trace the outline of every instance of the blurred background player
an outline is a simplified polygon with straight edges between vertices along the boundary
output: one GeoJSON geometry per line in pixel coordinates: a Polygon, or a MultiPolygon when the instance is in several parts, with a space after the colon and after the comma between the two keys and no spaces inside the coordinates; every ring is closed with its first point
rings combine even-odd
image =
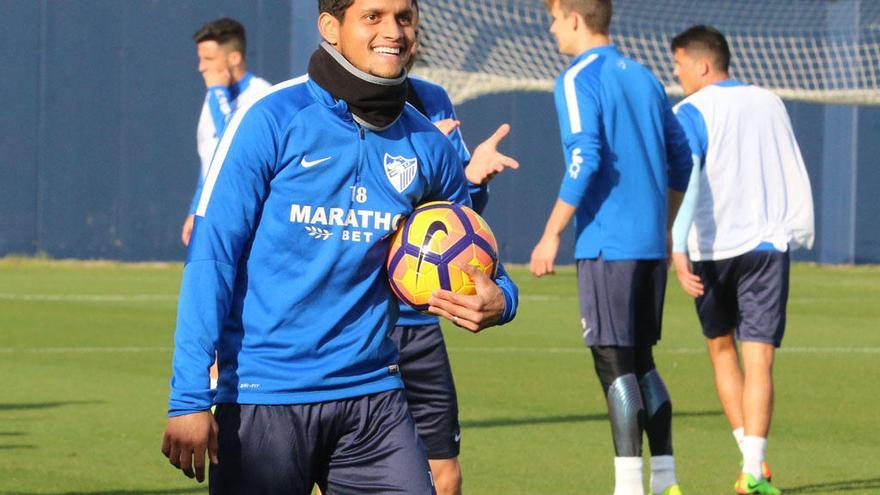
{"type": "Polygon", "coordinates": [[[694,168],[681,210],[674,226],[672,259],[681,287],[696,300],[696,307],[714,369],[716,388],[743,457],[742,472],[734,485],[738,494],[780,494],[770,483],[770,471],[765,459],[773,402],[772,369],[775,351],[784,336],[789,279],[789,250],[802,246],[811,247],[813,239],[813,206],[809,180],[783,101],[772,92],[729,78],[728,69],[731,53],[725,37],[713,27],[694,26],[676,36],[671,43],[676,74],[687,98],[675,106],[676,113],[685,130],[692,152],[699,157],[700,167],[694,168]],[[742,343],[742,368],[739,362],[736,339],[742,343]]]}
{"type": "MultiPolygon", "coordinates": [[[[427,453],[438,495],[459,495],[462,489],[462,477],[459,459],[461,433],[459,424],[457,396],[452,371],[438,317],[419,313],[401,302],[399,320],[390,335],[398,346],[400,353],[399,363],[408,404],[427,453]]],[[[477,147],[472,156],[464,142],[453,106],[447,93],[441,86],[410,75],[408,79],[407,101],[432,121],[446,135],[464,165],[469,193],[474,210],[481,214],[488,201],[488,181],[506,168],[518,168],[519,162],[497,151],[497,147],[510,131],[510,125],[502,124],[495,133],[477,147]]],[[[517,302],[515,292],[507,303],[514,312],[517,302]]],[[[410,65],[415,61],[416,42],[410,65]]]]}
{"type": "Polygon", "coordinates": [[[576,57],[558,79],[554,93],[567,166],[558,198],[531,258],[531,271],[536,277],[552,273],[563,229],[575,215],[578,284],[584,343],[591,348],[596,371],[606,396],[615,450],[615,495],[643,495],[642,436],[646,431],[651,449],[651,492],[658,495],[681,494],[676,478],[671,435],[671,400],[653,361],[652,348],[660,338],[667,271],[667,231],[681,201],[693,163],[684,134],[674,116],[662,86],[650,71],[635,61],[621,55],[608,36],[613,8],[609,0],[546,0],[553,22],[551,29],[561,53],[576,57]]]}
{"type": "Polygon", "coordinates": [[[197,149],[201,164],[197,188],[187,217],[182,227],[181,238],[184,245],[188,245],[193,226],[194,215],[200,191],[218,141],[232,114],[236,109],[254,101],[271,86],[268,82],[247,71],[246,62],[246,34],[243,25],[231,18],[222,18],[206,23],[193,35],[199,61],[198,68],[203,77],[207,91],[197,127],[197,149]]]}
{"type": "MultiPolygon", "coordinates": [[[[419,204],[436,199],[470,204],[460,159],[439,131],[406,102],[406,67],[415,38],[412,0],[319,0],[318,29],[325,40],[309,61],[308,75],[287,81],[232,118],[220,141],[200,197],[179,300],[169,414],[162,451],[187,476],[203,480],[206,449],[211,460],[211,493],[308,494],[316,482],[326,494],[434,493],[428,462],[403,394],[396,349],[388,335],[399,311],[384,269],[390,231],[419,204]],[[207,372],[216,348],[219,354],[220,378],[216,393],[209,390],[207,372]],[[407,179],[387,176],[389,157],[404,158],[407,179]],[[207,410],[217,402],[216,421],[207,410]]],[[[502,268],[494,282],[476,269],[464,270],[474,279],[477,294],[468,296],[437,290],[429,300],[430,310],[474,331],[512,319],[512,284],[502,268]]]]}

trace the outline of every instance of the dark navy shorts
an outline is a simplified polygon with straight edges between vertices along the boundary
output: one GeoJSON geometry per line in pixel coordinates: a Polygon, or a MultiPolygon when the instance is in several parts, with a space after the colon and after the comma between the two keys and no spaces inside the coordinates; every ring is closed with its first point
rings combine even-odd
{"type": "Polygon", "coordinates": [[[579,301],[584,342],[587,347],[600,346],[637,347],[653,346],[660,340],[663,308],[667,276],[667,265],[665,260],[628,260],[610,261],[599,258],[577,260],[577,269],[579,301]]]}
{"type": "Polygon", "coordinates": [[[693,269],[704,285],[704,295],[696,299],[696,307],[705,337],[710,338],[722,336],[734,329],[737,340],[767,343],[779,348],[784,334],[789,286],[790,253],[770,250],[757,250],[732,258],[721,260],[694,262],[693,269]]]}
{"type": "Polygon", "coordinates": [[[389,335],[398,347],[400,355],[399,362],[401,377],[404,383],[406,399],[429,459],[449,459],[457,457],[460,451],[460,432],[457,397],[451,368],[440,324],[421,326],[396,326],[389,335]]]}
{"type": "Polygon", "coordinates": [[[219,404],[214,414],[219,426],[219,464],[210,466],[209,489],[212,495],[260,494],[265,495],[310,495],[316,482],[325,494],[337,495],[378,494],[435,494],[428,462],[411,416],[408,411],[402,389],[372,395],[323,403],[288,405],[257,405],[219,404]]]}

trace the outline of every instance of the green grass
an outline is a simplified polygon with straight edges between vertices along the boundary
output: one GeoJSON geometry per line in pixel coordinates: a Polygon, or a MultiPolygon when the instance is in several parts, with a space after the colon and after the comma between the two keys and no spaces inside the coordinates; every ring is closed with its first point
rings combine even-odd
{"type": "MultiPolygon", "coordinates": [[[[177,291],[180,274],[179,265],[132,265],[12,259],[0,261],[0,476],[0,494],[174,494],[207,492],[172,468],[159,451],[166,404],[177,291]]],[[[581,345],[573,269],[562,269],[557,276],[536,280],[520,269],[512,269],[523,296],[518,318],[514,323],[473,336],[453,327],[445,329],[459,392],[463,438],[462,460],[467,494],[610,494],[613,486],[611,439],[604,403],[588,352],[581,345]]],[[[777,403],[769,451],[776,481],[785,494],[880,494],[880,440],[877,427],[880,387],[880,268],[793,266],[787,335],[776,365],[777,403]]],[[[731,494],[739,457],[714,391],[712,375],[692,305],[677,286],[669,285],[664,338],[655,355],[674,401],[674,435],[679,478],[688,495],[731,494]]]]}

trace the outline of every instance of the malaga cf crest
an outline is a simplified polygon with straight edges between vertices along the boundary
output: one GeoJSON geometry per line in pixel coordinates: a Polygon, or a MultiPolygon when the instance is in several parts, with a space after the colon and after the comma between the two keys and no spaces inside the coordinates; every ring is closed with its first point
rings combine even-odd
{"type": "Polygon", "coordinates": [[[398,192],[403,192],[412,182],[416,175],[418,169],[417,158],[405,158],[401,156],[395,156],[385,153],[384,158],[384,169],[387,177],[398,192]]]}

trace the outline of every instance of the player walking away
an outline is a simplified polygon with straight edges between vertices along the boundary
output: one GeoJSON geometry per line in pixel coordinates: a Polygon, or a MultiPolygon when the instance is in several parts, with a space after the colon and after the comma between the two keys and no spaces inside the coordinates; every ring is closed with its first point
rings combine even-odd
{"type": "Polygon", "coordinates": [[[780,494],[770,483],[770,472],[765,460],[773,401],[772,369],[775,350],[781,343],[785,326],[789,279],[789,249],[812,246],[813,239],[813,204],[808,176],[782,100],[769,91],[729,78],[730,51],[726,39],[716,28],[695,25],[672,39],[676,75],[687,97],[674,108],[701,166],[694,169],[682,207],[675,222],[672,259],[681,287],[696,300],[696,307],[714,369],[716,388],[743,457],[742,472],[734,485],[738,494],[780,494]],[[735,340],[741,341],[742,368],[735,340]]]}
{"type": "MultiPolygon", "coordinates": [[[[168,417],[162,452],[188,476],[203,480],[206,449],[211,460],[210,493],[308,494],[316,482],[325,494],[434,494],[427,460],[402,391],[396,348],[387,335],[397,318],[397,305],[383,268],[391,231],[419,204],[436,199],[470,204],[461,163],[441,132],[413,108],[405,105],[405,69],[414,35],[412,0],[320,0],[318,28],[325,41],[310,59],[308,75],[277,85],[247,109],[236,112],[220,140],[201,194],[181,285],[168,417]],[[207,372],[216,348],[220,370],[218,389],[210,391],[207,372]],[[216,419],[207,411],[216,402],[216,419]]],[[[437,290],[429,301],[432,311],[468,327],[483,328],[512,317],[505,301],[511,297],[511,282],[502,271],[496,283],[475,269],[467,271],[477,285],[477,294],[469,297],[437,290]]]]}
{"type": "MultiPolygon", "coordinates": [[[[459,422],[457,396],[453,376],[440,325],[436,317],[419,313],[407,305],[401,303],[399,320],[390,335],[399,348],[401,377],[404,383],[406,399],[427,454],[438,495],[461,495],[462,477],[459,459],[461,434],[459,422]]],[[[492,136],[475,148],[473,155],[468,151],[461,133],[458,120],[448,94],[441,86],[410,75],[408,79],[407,101],[432,121],[448,138],[464,166],[469,194],[474,210],[481,214],[488,200],[488,181],[506,168],[519,168],[517,161],[498,152],[497,147],[510,131],[510,126],[504,123],[492,136]]],[[[513,290],[512,299],[506,302],[506,307],[515,312],[517,304],[517,292],[513,290]]],[[[410,63],[414,61],[415,49],[410,63]]]]}
{"type": "Polygon", "coordinates": [[[591,348],[596,371],[606,396],[615,450],[616,495],[643,495],[642,466],[642,434],[647,432],[651,453],[651,491],[655,494],[681,494],[676,478],[671,435],[671,400],[653,360],[652,347],[660,338],[667,269],[667,220],[676,214],[693,164],[687,141],[672,112],[661,84],[644,66],[621,55],[608,36],[612,12],[611,0],[546,0],[553,22],[550,31],[556,38],[560,52],[576,57],[557,80],[555,98],[567,166],[558,198],[546,224],[545,232],[531,254],[531,270],[535,277],[553,273],[561,232],[575,216],[578,283],[584,343],[591,348]]]}
{"type": "Polygon", "coordinates": [[[222,18],[207,23],[193,35],[199,61],[198,69],[203,77],[207,91],[201,112],[197,130],[197,149],[201,164],[198,186],[182,229],[181,238],[184,245],[188,245],[191,234],[198,197],[212,157],[220,137],[234,111],[257,99],[271,86],[268,82],[250,73],[246,66],[246,34],[243,25],[231,18],[222,18]]]}

